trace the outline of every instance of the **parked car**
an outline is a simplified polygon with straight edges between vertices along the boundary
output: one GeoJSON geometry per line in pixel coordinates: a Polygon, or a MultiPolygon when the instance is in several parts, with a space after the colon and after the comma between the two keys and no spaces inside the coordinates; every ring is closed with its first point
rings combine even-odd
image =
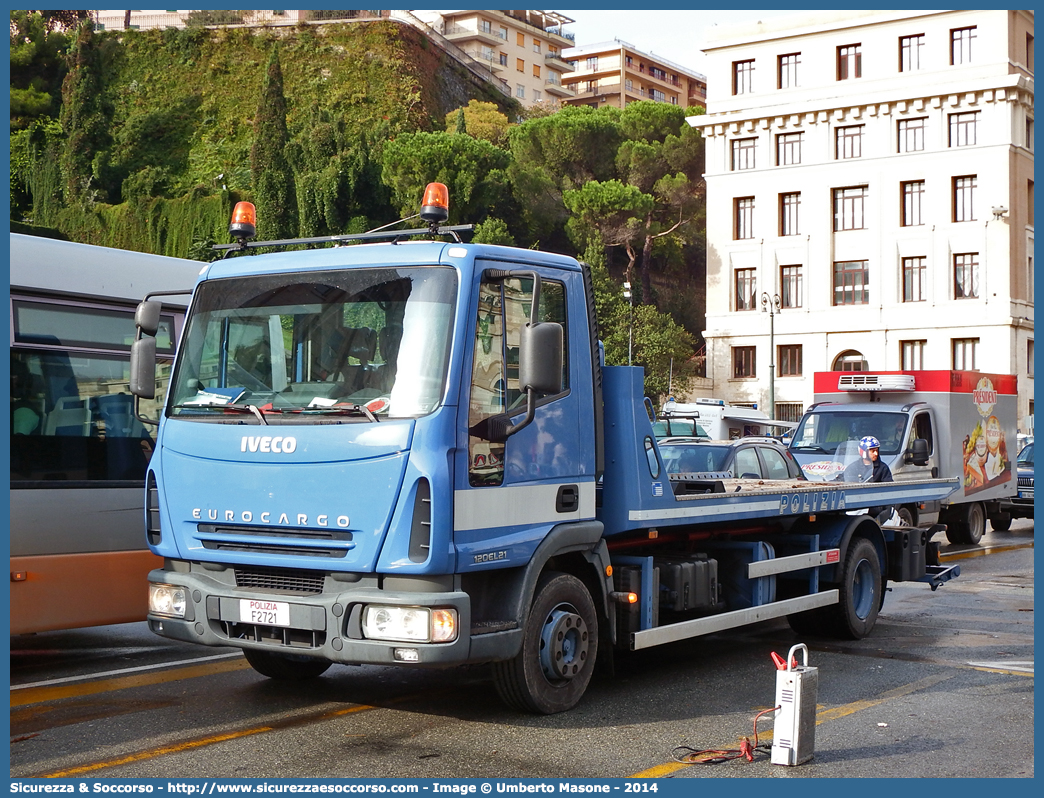
{"type": "Polygon", "coordinates": [[[1032,440],[1020,450],[1016,460],[1017,472],[1017,495],[1001,500],[1000,504],[1001,514],[990,518],[991,526],[998,531],[1004,531],[1009,530],[1012,518],[1033,518],[1034,482],[1034,445],[1032,440]]]}
{"type": "Polygon", "coordinates": [[[662,417],[653,423],[654,433],[658,441],[671,437],[688,437],[709,440],[709,436],[703,427],[698,424],[694,418],[672,418],[662,417]]]}
{"type": "Polygon", "coordinates": [[[665,438],[657,443],[669,474],[727,474],[733,477],[763,479],[806,479],[789,450],[777,439],[765,437],[746,437],[735,440],[725,441],[707,441],[690,438],[665,438]]]}

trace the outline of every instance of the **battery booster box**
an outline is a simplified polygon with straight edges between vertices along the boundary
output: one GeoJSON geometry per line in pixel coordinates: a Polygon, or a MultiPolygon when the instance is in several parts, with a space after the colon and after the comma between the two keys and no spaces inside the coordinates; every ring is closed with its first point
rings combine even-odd
{"type": "Polygon", "coordinates": [[[797,644],[791,648],[784,664],[777,669],[775,701],[776,711],[770,761],[774,764],[794,766],[810,760],[814,753],[815,722],[818,682],[818,668],[808,666],[808,648],[803,644],[797,644]],[[800,649],[803,653],[803,666],[797,666],[795,653],[800,649]]]}

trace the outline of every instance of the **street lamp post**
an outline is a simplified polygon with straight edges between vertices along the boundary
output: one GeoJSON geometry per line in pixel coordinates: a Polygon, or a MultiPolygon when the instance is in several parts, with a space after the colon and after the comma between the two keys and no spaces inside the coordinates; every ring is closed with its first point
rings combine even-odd
{"type": "Polygon", "coordinates": [[[628,365],[632,366],[633,332],[633,299],[631,289],[631,284],[628,280],[623,283],[624,289],[623,297],[629,301],[629,328],[628,351],[628,365]]]}
{"type": "Polygon", "coordinates": [[[774,388],[775,366],[774,327],[774,318],[781,308],[781,298],[775,294],[771,295],[764,291],[761,298],[764,313],[768,312],[770,319],[770,352],[769,375],[769,416],[775,419],[775,401],[774,388]]]}

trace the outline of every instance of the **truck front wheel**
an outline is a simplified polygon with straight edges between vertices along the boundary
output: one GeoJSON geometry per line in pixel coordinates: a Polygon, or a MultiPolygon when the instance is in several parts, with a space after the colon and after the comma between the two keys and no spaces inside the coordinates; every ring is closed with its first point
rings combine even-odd
{"type": "Polygon", "coordinates": [[[986,515],[985,508],[981,502],[969,502],[950,509],[947,519],[948,525],[946,536],[949,542],[953,544],[978,544],[985,533],[986,515]]]}
{"type": "Polygon", "coordinates": [[[846,558],[840,588],[839,603],[836,608],[838,615],[838,631],[840,636],[853,639],[861,639],[868,636],[876,622],[881,604],[882,570],[876,547],[867,538],[852,538],[846,558]]]}
{"type": "Polygon", "coordinates": [[[540,577],[524,632],[521,650],[513,660],[493,664],[493,676],[497,692],[505,703],[516,709],[543,714],[551,714],[571,709],[579,702],[591,679],[598,651],[598,618],[590,594],[582,582],[570,574],[550,572],[540,577]]]}
{"type": "Polygon", "coordinates": [[[254,649],[244,649],[244,656],[253,669],[259,673],[270,678],[282,680],[304,680],[317,677],[326,671],[332,663],[325,659],[298,655],[280,654],[254,649]]]}

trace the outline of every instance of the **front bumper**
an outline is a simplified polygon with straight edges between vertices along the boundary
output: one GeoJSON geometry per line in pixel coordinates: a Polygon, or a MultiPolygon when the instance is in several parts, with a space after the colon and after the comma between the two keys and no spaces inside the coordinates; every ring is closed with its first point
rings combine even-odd
{"type": "Polygon", "coordinates": [[[313,656],[344,664],[414,665],[439,667],[509,658],[518,652],[522,634],[518,628],[471,631],[471,600],[467,593],[454,588],[454,577],[398,577],[351,574],[293,574],[293,582],[280,583],[280,572],[261,573],[271,579],[271,589],[259,589],[257,580],[244,580],[240,571],[212,564],[167,561],[165,567],[151,572],[148,581],[185,587],[187,596],[186,617],[176,619],[149,613],[148,624],[153,633],[177,640],[205,645],[261,649],[276,653],[313,656]],[[458,638],[448,643],[403,642],[365,639],[362,632],[362,609],[369,604],[456,609],[458,620],[458,638]],[[242,621],[239,608],[242,598],[290,603],[289,626],[265,626],[242,621]],[[416,651],[415,659],[405,662],[395,654],[405,648],[416,651]],[[241,586],[244,581],[254,582],[250,587],[241,586]]]}

